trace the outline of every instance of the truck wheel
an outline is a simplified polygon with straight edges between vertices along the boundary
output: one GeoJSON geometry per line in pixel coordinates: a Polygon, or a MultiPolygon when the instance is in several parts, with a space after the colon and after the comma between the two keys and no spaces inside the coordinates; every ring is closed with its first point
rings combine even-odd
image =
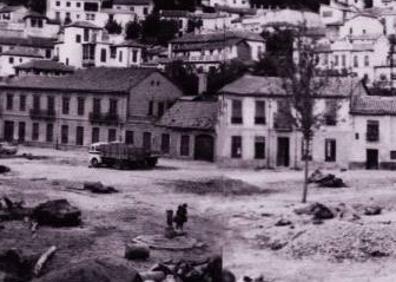
{"type": "Polygon", "coordinates": [[[91,161],[91,166],[95,168],[99,166],[99,163],[97,159],[95,158],[94,157],[91,161]]]}

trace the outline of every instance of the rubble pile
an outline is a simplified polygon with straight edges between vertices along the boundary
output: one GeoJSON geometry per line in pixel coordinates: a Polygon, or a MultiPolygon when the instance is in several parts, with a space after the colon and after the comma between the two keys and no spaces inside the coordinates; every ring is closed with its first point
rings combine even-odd
{"type": "Polygon", "coordinates": [[[331,174],[324,174],[318,169],[311,174],[311,175],[308,180],[309,183],[315,183],[319,185],[319,187],[328,188],[342,188],[347,187],[342,178],[336,177],[335,175],[331,174]]]}
{"type": "Polygon", "coordinates": [[[316,228],[310,228],[304,233],[293,240],[289,241],[287,245],[284,249],[287,253],[299,258],[306,256],[310,256],[318,254],[328,256],[330,260],[341,261],[347,259],[359,261],[364,261],[370,258],[377,257],[390,256],[396,254],[396,228],[391,226],[371,225],[364,225],[352,223],[344,221],[331,221],[316,228]]]}
{"type": "Polygon", "coordinates": [[[93,193],[102,194],[107,194],[116,193],[119,191],[115,189],[115,188],[111,186],[106,186],[102,184],[104,183],[98,182],[84,182],[83,187],[84,190],[87,190],[93,193]]]}
{"type": "Polygon", "coordinates": [[[81,212],[78,208],[73,206],[65,199],[60,199],[58,200],[48,201],[39,205],[33,209],[32,218],[40,225],[47,225],[57,227],[62,227],[77,226],[81,224],[81,212]]]}

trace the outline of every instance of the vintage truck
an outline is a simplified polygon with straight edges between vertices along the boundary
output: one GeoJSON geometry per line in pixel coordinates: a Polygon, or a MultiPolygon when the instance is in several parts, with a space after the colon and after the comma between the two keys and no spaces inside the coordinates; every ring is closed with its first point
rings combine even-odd
{"type": "Polygon", "coordinates": [[[152,168],[156,166],[158,160],[159,154],[143,148],[139,148],[132,145],[121,143],[117,143],[95,143],[90,146],[89,155],[89,165],[92,167],[97,167],[104,166],[113,167],[117,169],[132,168],[152,168]]]}

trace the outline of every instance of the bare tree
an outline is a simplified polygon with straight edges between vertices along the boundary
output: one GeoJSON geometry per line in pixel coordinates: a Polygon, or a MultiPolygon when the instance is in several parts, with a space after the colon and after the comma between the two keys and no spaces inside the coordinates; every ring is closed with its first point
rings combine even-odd
{"type": "Polygon", "coordinates": [[[308,189],[308,184],[309,162],[311,158],[312,144],[312,140],[315,132],[323,122],[325,112],[318,113],[315,109],[316,101],[326,87],[328,82],[328,76],[325,71],[321,70],[318,65],[319,59],[316,49],[315,39],[307,35],[307,28],[301,27],[294,31],[294,50],[293,55],[280,66],[280,72],[283,82],[283,88],[286,94],[287,100],[291,108],[289,111],[290,122],[294,125],[295,129],[301,132],[303,140],[302,158],[304,162],[304,181],[302,199],[303,204],[307,201],[308,189]]]}

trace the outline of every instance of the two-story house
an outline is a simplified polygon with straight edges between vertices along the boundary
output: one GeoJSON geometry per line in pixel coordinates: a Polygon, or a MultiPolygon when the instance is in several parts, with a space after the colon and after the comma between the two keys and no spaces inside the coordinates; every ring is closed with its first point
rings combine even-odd
{"type": "Polygon", "coordinates": [[[354,98],[351,105],[351,113],[353,137],[353,146],[350,146],[350,161],[351,168],[368,169],[396,169],[396,102],[394,97],[387,97],[362,95],[354,98]]]}
{"type": "Polygon", "coordinates": [[[150,14],[151,14],[154,8],[154,4],[153,0],[113,0],[112,7],[112,8],[115,12],[116,16],[117,14],[121,14],[124,12],[132,12],[134,15],[133,19],[139,21],[145,20],[146,17],[150,14]]]}
{"type": "MultiPolygon", "coordinates": [[[[282,79],[277,77],[261,77],[246,75],[223,88],[219,93],[220,107],[218,122],[216,130],[217,143],[216,148],[218,163],[223,166],[229,166],[264,167],[268,168],[279,167],[289,167],[300,168],[302,164],[302,152],[303,142],[301,133],[294,128],[286,113],[292,110],[283,85],[282,79]]],[[[318,95],[315,104],[315,112],[323,113],[323,125],[315,134],[312,141],[311,163],[321,167],[348,167],[349,159],[349,149],[353,136],[350,126],[349,114],[351,97],[365,90],[360,80],[342,77],[334,77],[329,79],[325,86],[318,95]]]]}
{"type": "Polygon", "coordinates": [[[101,141],[106,142],[119,141],[149,148],[155,145],[157,133],[155,122],[159,117],[160,105],[169,105],[182,95],[181,91],[161,73],[153,69],[133,68],[93,68],[85,70],[78,70],[73,74],[60,77],[32,76],[25,76],[11,80],[0,85],[0,92],[2,120],[0,127],[1,139],[23,142],[45,146],[84,146],[101,141]]]}

